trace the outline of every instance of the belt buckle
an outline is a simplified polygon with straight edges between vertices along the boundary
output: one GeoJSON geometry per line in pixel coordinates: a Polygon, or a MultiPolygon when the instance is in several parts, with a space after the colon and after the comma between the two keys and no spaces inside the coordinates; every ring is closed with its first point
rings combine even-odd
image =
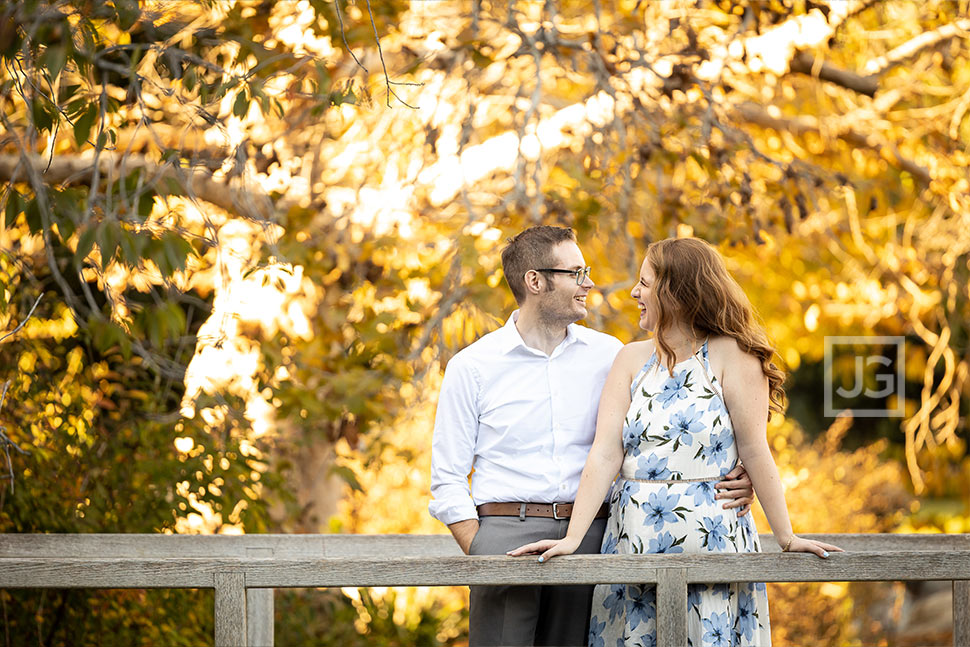
{"type": "Polygon", "coordinates": [[[567,516],[559,516],[557,505],[558,507],[559,503],[553,503],[552,506],[553,518],[556,520],[565,520],[570,518],[567,516]]]}

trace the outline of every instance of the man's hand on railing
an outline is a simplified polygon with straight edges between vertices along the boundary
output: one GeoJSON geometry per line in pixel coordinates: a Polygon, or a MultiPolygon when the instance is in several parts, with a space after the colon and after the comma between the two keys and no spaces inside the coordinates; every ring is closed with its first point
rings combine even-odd
{"type": "Polygon", "coordinates": [[[574,553],[580,545],[580,541],[568,536],[559,540],[542,540],[528,544],[507,552],[507,555],[512,556],[532,555],[539,554],[538,561],[544,562],[557,555],[566,555],[574,553]]]}
{"type": "Polygon", "coordinates": [[[820,557],[825,558],[829,557],[829,551],[834,552],[844,552],[844,550],[834,545],[819,541],[801,538],[793,534],[784,542],[778,541],[783,552],[807,552],[815,554],[820,557]]]}

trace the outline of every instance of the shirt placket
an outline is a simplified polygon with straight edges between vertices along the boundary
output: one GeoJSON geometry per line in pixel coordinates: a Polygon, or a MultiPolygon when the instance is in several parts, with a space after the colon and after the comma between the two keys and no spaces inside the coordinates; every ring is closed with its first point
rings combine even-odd
{"type": "Polygon", "coordinates": [[[566,480],[563,450],[568,445],[563,437],[564,431],[563,427],[564,409],[562,381],[562,373],[556,368],[561,362],[563,348],[557,348],[547,362],[547,375],[551,409],[552,443],[552,457],[557,487],[555,498],[557,502],[567,502],[568,484],[566,480]]]}

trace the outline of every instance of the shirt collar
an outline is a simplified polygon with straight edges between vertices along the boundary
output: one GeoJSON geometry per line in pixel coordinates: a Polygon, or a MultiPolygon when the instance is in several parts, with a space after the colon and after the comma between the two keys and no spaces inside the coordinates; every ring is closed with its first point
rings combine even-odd
{"type": "MultiPolygon", "coordinates": [[[[511,314],[503,327],[499,329],[501,336],[501,353],[508,353],[515,349],[520,347],[526,349],[530,352],[539,352],[527,346],[521,336],[515,324],[520,310],[516,309],[511,314]]],[[[580,326],[574,323],[567,326],[565,339],[557,347],[557,349],[564,348],[574,343],[588,343],[579,330],[580,326]]]]}

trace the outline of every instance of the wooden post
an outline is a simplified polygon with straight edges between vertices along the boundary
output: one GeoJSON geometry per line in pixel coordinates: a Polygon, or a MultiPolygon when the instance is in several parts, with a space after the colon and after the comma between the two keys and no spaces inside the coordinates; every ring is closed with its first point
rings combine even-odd
{"type": "Polygon", "coordinates": [[[245,574],[241,572],[216,572],[214,576],[214,593],[215,647],[248,647],[246,622],[247,618],[245,574]]]}
{"type": "Polygon", "coordinates": [[[952,604],[953,626],[953,647],[964,647],[970,644],[970,580],[955,580],[952,582],[953,588],[952,604]]]}
{"type": "Polygon", "coordinates": [[[687,645],[688,641],[687,624],[687,568],[661,568],[656,571],[658,579],[656,600],[657,614],[657,645],[687,645]]]}
{"type": "Polygon", "coordinates": [[[248,647],[274,647],[274,595],[275,589],[265,588],[251,588],[246,591],[247,613],[248,647]]]}
{"type": "MultiPolygon", "coordinates": [[[[247,614],[248,647],[274,647],[274,589],[268,588],[248,588],[246,592],[247,614]]],[[[247,559],[271,558],[275,555],[272,548],[256,547],[246,547],[246,555],[247,559]]]]}

